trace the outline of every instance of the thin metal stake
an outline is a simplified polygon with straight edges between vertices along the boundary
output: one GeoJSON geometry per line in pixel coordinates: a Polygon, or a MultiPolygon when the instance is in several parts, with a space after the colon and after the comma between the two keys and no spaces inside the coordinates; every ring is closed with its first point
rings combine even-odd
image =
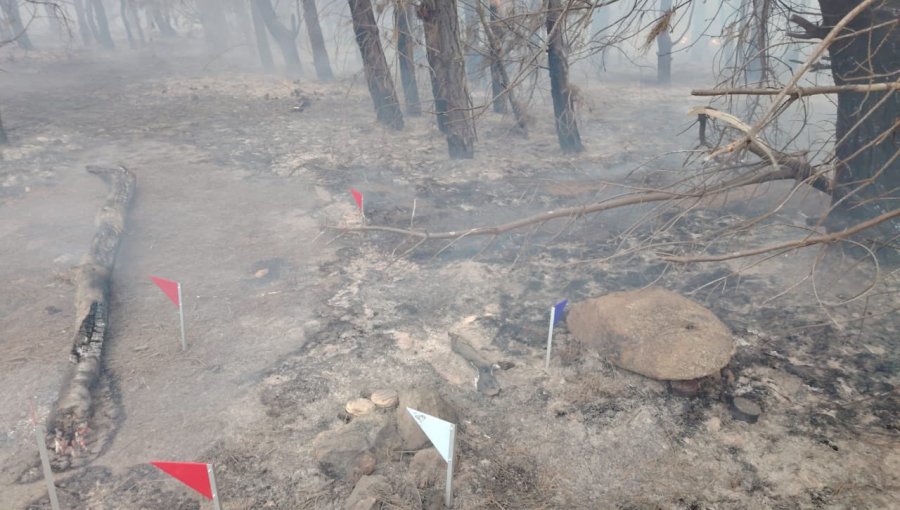
{"type": "Polygon", "coordinates": [[[548,335],[546,352],[545,365],[545,369],[549,369],[551,355],[552,345],[552,340],[554,327],[555,317],[555,311],[556,307],[552,305],[551,310],[549,328],[548,335]]]}
{"type": "Polygon", "coordinates": [[[51,507],[54,510],[60,510],[60,507],[54,482],[47,449],[46,444],[44,428],[42,424],[35,425],[35,432],[44,476],[47,486],[51,507]]]}
{"type": "Polygon", "coordinates": [[[449,449],[449,457],[447,460],[447,472],[445,494],[445,507],[449,508],[453,508],[453,492],[452,487],[455,458],[455,447],[456,425],[450,424],[451,430],[449,449]]]}
{"type": "Polygon", "coordinates": [[[214,472],[213,465],[208,463],[207,466],[208,474],[212,495],[212,499],[214,510],[221,510],[215,478],[214,472]]]}
{"type": "Polygon", "coordinates": [[[182,290],[180,282],[178,282],[177,285],[178,300],[180,321],[181,335],[182,350],[186,351],[185,329],[184,322],[183,302],[182,295],[182,290]]]}

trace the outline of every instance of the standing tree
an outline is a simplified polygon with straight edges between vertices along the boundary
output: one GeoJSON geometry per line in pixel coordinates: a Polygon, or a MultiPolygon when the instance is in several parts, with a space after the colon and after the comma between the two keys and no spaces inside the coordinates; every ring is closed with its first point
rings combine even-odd
{"type": "Polygon", "coordinates": [[[349,0],[349,4],[356,38],[364,65],[364,70],[368,86],[374,105],[378,121],[394,130],[401,130],[404,125],[402,115],[393,82],[381,44],[372,5],[370,0],[349,0]]]}
{"type": "MultiPolygon", "coordinates": [[[[159,0],[154,0],[150,6],[150,10],[154,23],[160,31],[161,36],[166,37],[175,37],[177,34],[171,24],[169,17],[169,12],[164,2],[159,0]]],[[[76,5],[83,0],[76,0],[76,5]]]]}
{"type": "Polygon", "coordinates": [[[132,48],[136,47],[137,43],[131,29],[131,25],[133,22],[137,34],[137,38],[142,45],[145,41],[143,31],[141,27],[140,18],[136,10],[132,0],[120,0],[120,15],[125,29],[129,44],[132,48]]]}
{"type": "Polygon", "coordinates": [[[2,116],[0,116],[0,145],[2,145],[8,143],[8,139],[7,134],[3,125],[2,118],[2,116]]]}
{"type": "MultiPolygon", "coordinates": [[[[508,85],[508,78],[504,78],[505,70],[504,64],[502,58],[502,46],[503,32],[499,22],[499,5],[497,0],[492,0],[489,5],[490,21],[490,26],[484,26],[490,58],[491,77],[493,101],[492,100],[493,112],[502,114],[507,112],[506,103],[503,95],[508,85]]],[[[480,2],[476,5],[483,24],[483,9],[480,2]]]]}
{"type": "MultiPolygon", "coordinates": [[[[835,145],[836,162],[833,199],[834,205],[859,221],[868,220],[897,209],[900,190],[900,97],[897,89],[879,91],[843,91],[838,93],[835,145]]],[[[861,13],[851,20],[829,47],[831,70],[835,85],[855,85],[864,87],[877,87],[881,84],[896,84],[900,78],[900,0],[869,0],[861,13]]],[[[864,0],[819,0],[823,21],[820,27],[797,18],[807,31],[803,36],[810,38],[822,38],[853,10],[861,6],[864,0]]],[[[879,226],[882,239],[892,240],[900,236],[900,218],[879,226]]]]}
{"type": "Polygon", "coordinates": [[[571,90],[568,78],[569,67],[567,57],[567,49],[564,37],[565,25],[565,13],[562,8],[560,0],[547,0],[547,7],[546,28],[548,36],[548,63],[557,135],[561,150],[567,153],[576,153],[584,150],[578,128],[571,90]]]}
{"type": "Polygon", "coordinates": [[[506,113],[505,101],[508,97],[518,129],[522,135],[527,136],[528,132],[527,120],[524,108],[517,99],[515,92],[510,83],[509,77],[503,59],[501,32],[497,27],[499,18],[496,6],[492,2],[491,7],[491,21],[490,25],[485,18],[483,8],[479,3],[477,7],[477,13],[483,26],[488,43],[492,69],[492,80],[495,84],[492,89],[494,94],[493,101],[494,111],[498,113],[506,113]],[[498,102],[502,104],[503,108],[498,108],[498,102]]]}
{"type": "Polygon", "coordinates": [[[269,43],[267,30],[258,6],[258,2],[250,2],[251,17],[255,36],[257,49],[259,54],[260,60],[265,71],[270,72],[274,71],[274,63],[269,43]]]}
{"type": "Polygon", "coordinates": [[[33,49],[33,45],[31,42],[26,29],[22,21],[18,3],[18,0],[0,0],[0,3],[7,22],[10,26],[12,34],[12,38],[20,48],[27,50],[33,49]]]}
{"type": "Polygon", "coordinates": [[[439,125],[443,114],[449,155],[453,159],[466,159],[474,157],[475,128],[471,110],[471,101],[467,87],[463,54],[460,42],[458,17],[456,0],[423,0],[419,6],[418,13],[424,25],[428,60],[432,70],[432,89],[435,95],[435,107],[439,125]]]}
{"type": "Polygon", "coordinates": [[[200,18],[208,48],[211,53],[218,53],[227,49],[228,43],[228,26],[224,6],[220,0],[198,0],[198,5],[200,13],[200,18]]]}
{"type": "Polygon", "coordinates": [[[317,76],[320,81],[328,82],[333,80],[333,75],[320,24],[315,0],[302,0],[303,13],[308,34],[313,52],[314,65],[316,70],[317,76]]]}
{"type": "Polygon", "coordinates": [[[661,0],[660,6],[662,13],[662,19],[654,31],[657,32],[656,39],[658,48],[657,55],[657,80],[660,85],[669,85],[671,82],[671,68],[673,44],[670,34],[671,27],[670,26],[671,20],[674,15],[672,8],[672,0],[661,0]]]}
{"type": "Polygon", "coordinates": [[[284,59],[285,65],[289,74],[295,75],[300,73],[301,69],[301,64],[298,50],[296,44],[296,38],[299,32],[299,28],[294,21],[290,30],[285,27],[279,20],[270,0],[252,0],[258,12],[269,32],[278,45],[284,59]]]}
{"type": "Polygon", "coordinates": [[[114,49],[114,44],[110,34],[108,21],[105,9],[102,0],[87,0],[87,18],[89,26],[91,27],[94,38],[103,48],[110,50],[114,49]]]}
{"type": "Polygon", "coordinates": [[[410,14],[412,7],[408,0],[395,0],[394,7],[395,24],[397,33],[397,48],[401,80],[406,104],[406,113],[410,116],[421,116],[421,108],[416,77],[416,71],[414,59],[414,39],[411,22],[413,18],[410,14]]]}

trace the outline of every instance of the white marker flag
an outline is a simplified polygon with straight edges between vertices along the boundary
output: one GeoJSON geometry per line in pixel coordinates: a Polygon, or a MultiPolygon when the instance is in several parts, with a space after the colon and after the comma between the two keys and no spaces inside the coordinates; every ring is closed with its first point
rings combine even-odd
{"type": "Polygon", "coordinates": [[[455,425],[443,420],[416,410],[411,408],[407,408],[408,411],[445,461],[452,462],[452,457],[453,443],[455,432],[455,425]]]}

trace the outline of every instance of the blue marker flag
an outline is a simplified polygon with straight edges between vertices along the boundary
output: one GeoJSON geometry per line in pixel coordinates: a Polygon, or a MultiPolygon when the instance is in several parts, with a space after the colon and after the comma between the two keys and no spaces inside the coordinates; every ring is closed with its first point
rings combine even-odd
{"type": "Polygon", "coordinates": [[[557,324],[562,318],[568,301],[569,300],[565,299],[555,305],[554,304],[553,313],[553,325],[557,324]]]}

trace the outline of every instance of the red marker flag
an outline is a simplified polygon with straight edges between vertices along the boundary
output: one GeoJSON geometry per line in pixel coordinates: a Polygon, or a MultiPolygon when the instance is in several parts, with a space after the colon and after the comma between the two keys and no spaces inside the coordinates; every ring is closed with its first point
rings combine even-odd
{"type": "Polygon", "coordinates": [[[362,211],[363,209],[363,197],[362,193],[355,189],[351,188],[351,190],[350,191],[356,203],[359,210],[362,211]]]}
{"type": "Polygon", "coordinates": [[[151,276],[151,280],[157,285],[176,306],[180,304],[178,288],[178,282],[173,281],[162,278],[151,276]]]}
{"type": "Polygon", "coordinates": [[[209,477],[208,464],[204,463],[180,462],[164,462],[156,461],[150,463],[199,493],[211,501],[213,498],[213,492],[209,477]]]}

